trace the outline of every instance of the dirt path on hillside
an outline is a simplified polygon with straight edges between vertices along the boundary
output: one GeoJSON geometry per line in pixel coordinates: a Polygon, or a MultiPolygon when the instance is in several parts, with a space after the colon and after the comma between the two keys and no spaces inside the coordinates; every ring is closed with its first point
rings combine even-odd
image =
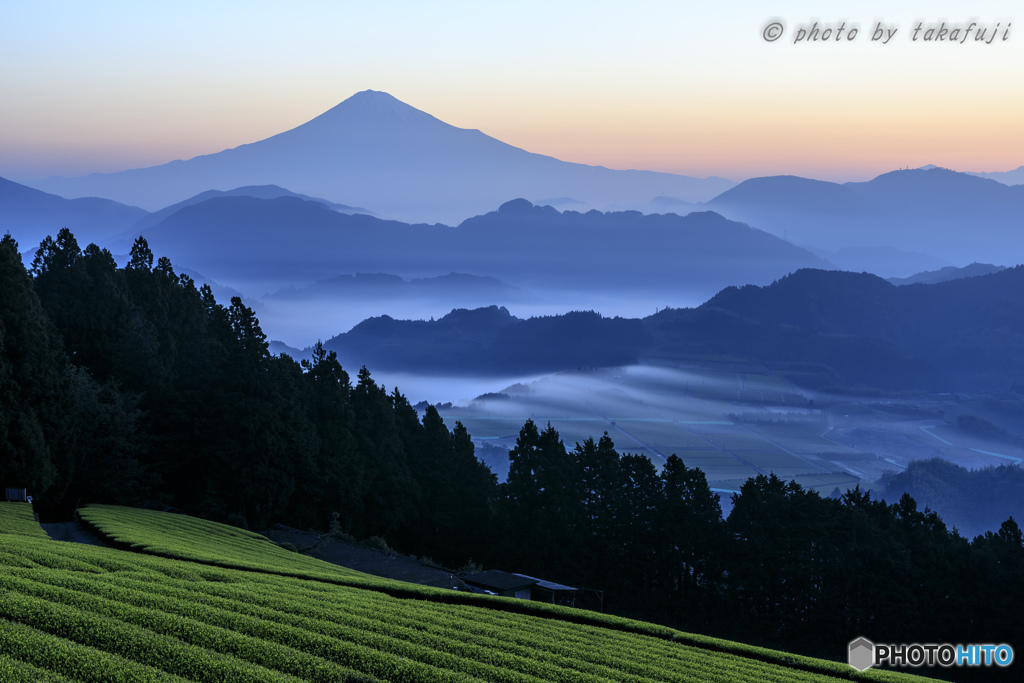
{"type": "Polygon", "coordinates": [[[332,538],[324,539],[322,535],[278,525],[263,533],[276,543],[288,542],[301,549],[315,547],[305,553],[312,557],[372,575],[441,588],[451,588],[461,582],[445,569],[402,556],[332,538]]]}
{"type": "Polygon", "coordinates": [[[40,524],[52,540],[79,543],[98,546],[111,547],[108,542],[80,521],[74,522],[40,524]]]}

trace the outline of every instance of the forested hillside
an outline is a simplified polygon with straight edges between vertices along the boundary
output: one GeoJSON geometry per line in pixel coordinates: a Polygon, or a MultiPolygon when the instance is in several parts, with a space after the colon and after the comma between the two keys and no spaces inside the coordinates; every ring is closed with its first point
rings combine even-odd
{"type": "Polygon", "coordinates": [[[387,392],[362,368],[354,384],[333,354],[317,344],[308,360],[272,356],[253,312],[236,299],[226,308],[138,240],[124,269],[93,244],[82,250],[67,230],[43,242],[28,273],[11,238],[0,240],[0,390],[4,407],[0,424],[0,482],[30,489],[43,516],[65,520],[85,502],[176,508],[198,516],[260,530],[275,522],[325,530],[337,512],[340,530],[361,538],[381,535],[395,548],[456,567],[470,560],[583,588],[578,604],[710,634],[827,657],[860,632],[893,643],[910,634],[922,642],[1021,642],[1024,599],[1017,577],[1024,571],[1024,538],[1012,518],[997,532],[966,540],[906,495],[895,504],[876,500],[858,489],[830,499],[768,475],[744,483],[727,520],[703,473],[672,455],[661,471],[645,456],[618,453],[609,435],[567,447],[553,428],[526,421],[511,452],[508,480],[502,486],[475,456],[471,437],[459,422],[450,429],[430,406],[421,418],[397,389],[387,392]]]}
{"type": "Polygon", "coordinates": [[[475,457],[468,433],[457,424],[451,432],[431,409],[422,421],[397,389],[388,394],[363,368],[354,383],[333,355],[318,348],[307,361],[271,356],[253,312],[236,299],[226,308],[217,304],[207,286],[197,290],[189,276],[175,274],[169,261],[155,258],[141,239],[124,268],[117,268],[110,254],[91,245],[82,251],[69,231],[43,242],[29,276],[20,262],[16,244],[8,237],[3,243],[5,380],[4,447],[13,455],[0,463],[0,479],[36,491],[44,514],[66,518],[83,501],[174,506],[213,518],[260,528],[285,518],[297,526],[324,526],[337,511],[346,530],[359,536],[383,535],[396,542],[441,536],[459,541],[417,550],[463,563],[491,518],[495,479],[475,457]],[[422,509],[436,513],[427,523],[422,509]]]}

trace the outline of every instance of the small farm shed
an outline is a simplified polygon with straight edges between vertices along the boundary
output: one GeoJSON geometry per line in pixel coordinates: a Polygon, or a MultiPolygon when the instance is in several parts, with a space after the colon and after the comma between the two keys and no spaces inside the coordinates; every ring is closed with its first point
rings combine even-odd
{"type": "Polygon", "coordinates": [[[476,592],[485,592],[506,597],[513,597],[527,600],[531,599],[531,587],[538,582],[532,578],[497,570],[490,570],[474,574],[466,575],[459,577],[476,592]]]}
{"type": "Polygon", "coordinates": [[[577,588],[520,574],[515,575],[536,581],[536,582],[531,588],[531,599],[548,602],[555,604],[574,606],[576,596],[577,588]]]}
{"type": "Polygon", "coordinates": [[[575,600],[576,588],[517,573],[510,573],[498,570],[490,570],[483,572],[463,576],[459,578],[474,590],[502,596],[530,600],[538,600],[555,604],[573,604],[575,600]]]}

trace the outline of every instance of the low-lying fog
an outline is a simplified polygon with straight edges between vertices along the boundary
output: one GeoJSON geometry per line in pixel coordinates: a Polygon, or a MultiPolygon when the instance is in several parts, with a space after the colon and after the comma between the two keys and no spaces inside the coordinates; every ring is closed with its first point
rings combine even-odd
{"type": "MultiPolygon", "coordinates": [[[[607,431],[619,452],[645,454],[659,470],[669,455],[676,454],[690,467],[700,467],[728,512],[731,497],[750,476],[773,474],[826,496],[840,495],[856,486],[873,491],[876,498],[887,494],[882,478],[904,472],[911,463],[939,458],[971,470],[1024,463],[1024,441],[1008,433],[985,434],[971,427],[971,421],[1021,428],[998,403],[952,395],[924,396],[899,400],[827,395],[800,389],[757,366],[719,363],[716,367],[660,367],[645,365],[572,371],[531,378],[457,379],[381,373],[373,376],[391,389],[395,384],[413,402],[441,403],[439,411],[449,428],[460,420],[473,437],[479,455],[503,481],[508,473],[508,456],[526,419],[533,419],[541,429],[551,423],[569,450],[589,438],[598,439],[607,431]]],[[[974,533],[997,529],[1006,516],[1003,511],[992,511],[990,522],[977,522],[988,502],[984,497],[970,504],[977,507],[970,523],[963,516],[963,502],[946,507],[941,499],[923,502],[963,531],[974,533]]],[[[900,493],[890,491],[893,503],[900,493]]]]}
{"type": "MultiPolygon", "coordinates": [[[[772,473],[826,496],[839,495],[857,485],[884,496],[885,477],[899,474],[915,462],[939,458],[971,470],[1024,463],[1024,410],[1019,399],[1003,401],[949,394],[898,399],[823,395],[796,387],[758,364],[720,361],[714,364],[668,367],[646,365],[573,371],[542,376],[450,377],[370,370],[375,381],[390,391],[396,387],[412,404],[435,403],[449,428],[461,420],[472,436],[479,455],[503,481],[508,473],[508,456],[526,419],[556,428],[567,448],[608,432],[619,452],[645,454],[659,470],[669,455],[676,454],[689,466],[702,469],[728,512],[731,497],[749,477],[772,473]]],[[[516,317],[563,314],[571,310],[594,310],[606,316],[645,317],[665,307],[699,306],[712,293],[691,291],[666,294],[581,292],[549,292],[528,301],[479,301],[471,297],[352,297],[301,301],[267,298],[253,303],[266,336],[299,350],[342,333],[367,318],[386,314],[397,319],[439,319],[456,307],[471,308],[492,304],[503,305],[516,317]]],[[[969,502],[947,503],[941,497],[922,501],[964,531],[996,530],[1005,516],[1005,503],[996,509],[988,495],[963,494],[969,502]]],[[[345,368],[354,379],[358,368],[345,368]]]]}

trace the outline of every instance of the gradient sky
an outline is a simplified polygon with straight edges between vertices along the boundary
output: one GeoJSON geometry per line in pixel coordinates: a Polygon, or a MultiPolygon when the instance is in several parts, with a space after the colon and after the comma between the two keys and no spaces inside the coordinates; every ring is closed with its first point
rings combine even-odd
{"type": "Polygon", "coordinates": [[[0,6],[0,176],[17,180],[146,166],[253,142],[301,124],[362,89],[382,90],[455,126],[474,128],[524,149],[584,163],[741,179],[761,175],[794,174],[833,180],[862,180],[892,169],[931,163],[965,171],[1006,171],[1024,164],[1024,15],[1018,27],[1013,2],[740,2],[637,1],[631,2],[337,2],[29,2],[8,0],[0,6]],[[911,42],[911,30],[944,21],[949,25],[1001,26],[999,38],[990,45],[911,42]],[[854,42],[792,44],[796,30],[817,20],[823,26],[860,27],[854,42]],[[879,20],[900,30],[889,44],[872,43],[869,36],[879,20]],[[773,19],[785,24],[785,35],[773,44],[762,40],[762,30],[773,19]]]}

